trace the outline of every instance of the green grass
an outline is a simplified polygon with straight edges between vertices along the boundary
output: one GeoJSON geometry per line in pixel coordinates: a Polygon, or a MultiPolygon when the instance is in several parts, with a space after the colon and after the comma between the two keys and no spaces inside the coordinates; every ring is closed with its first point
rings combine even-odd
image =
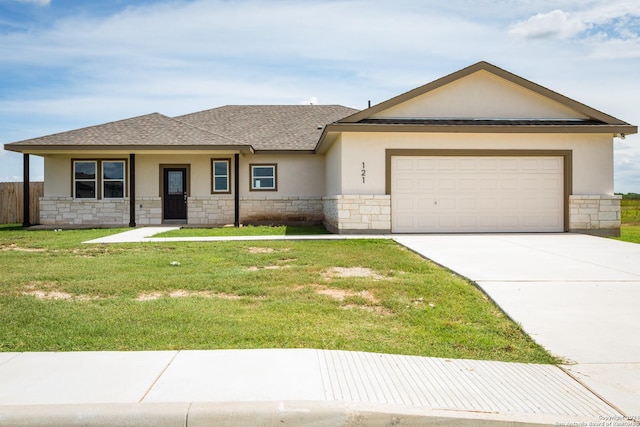
{"type": "Polygon", "coordinates": [[[615,239],[633,243],[640,243],[640,200],[636,199],[621,199],[621,236],[615,239]]]}
{"type": "Polygon", "coordinates": [[[17,227],[0,227],[0,351],[152,350],[179,349],[303,348],[337,349],[454,358],[466,358],[541,363],[558,362],[514,324],[471,283],[388,240],[231,242],[205,243],[194,242],[103,245],[84,245],[79,242],[114,233],[119,230],[24,231],[17,227]],[[339,277],[334,268],[368,267],[375,276],[339,277]]]}
{"type": "Polygon", "coordinates": [[[632,243],[636,243],[640,244],[640,225],[622,224],[621,229],[621,236],[614,239],[625,241],[632,243]]]}
{"type": "Polygon", "coordinates": [[[181,237],[236,236],[254,236],[277,235],[309,235],[328,234],[327,230],[321,225],[315,226],[245,226],[237,228],[233,227],[207,228],[183,228],[154,235],[154,237],[181,237]]]}
{"type": "Polygon", "coordinates": [[[633,224],[640,225],[640,200],[636,199],[622,199],[621,202],[621,220],[622,224],[633,224]]]}

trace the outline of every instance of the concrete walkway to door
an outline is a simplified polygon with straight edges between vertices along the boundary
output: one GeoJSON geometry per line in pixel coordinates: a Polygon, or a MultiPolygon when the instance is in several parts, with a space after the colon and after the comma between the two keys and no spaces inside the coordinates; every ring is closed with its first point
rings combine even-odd
{"type": "Polygon", "coordinates": [[[472,235],[426,235],[396,236],[395,240],[423,256],[472,280],[536,341],[554,354],[568,360],[562,368],[628,416],[640,420],[640,245],[579,234],[476,234],[472,235]]]}

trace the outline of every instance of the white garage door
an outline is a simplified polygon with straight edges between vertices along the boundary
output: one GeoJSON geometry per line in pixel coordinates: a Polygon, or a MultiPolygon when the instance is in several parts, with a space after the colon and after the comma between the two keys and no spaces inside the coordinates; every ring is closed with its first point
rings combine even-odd
{"type": "Polygon", "coordinates": [[[562,157],[460,157],[437,156],[431,157],[398,156],[392,158],[391,185],[392,217],[392,232],[399,233],[441,232],[560,232],[564,230],[564,185],[562,157]]]}

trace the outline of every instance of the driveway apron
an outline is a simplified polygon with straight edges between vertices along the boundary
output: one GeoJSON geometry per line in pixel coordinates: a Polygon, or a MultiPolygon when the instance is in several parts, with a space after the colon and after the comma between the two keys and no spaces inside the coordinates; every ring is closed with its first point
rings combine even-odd
{"type": "Polygon", "coordinates": [[[411,235],[394,237],[396,241],[423,256],[473,281],[537,342],[566,361],[565,370],[627,415],[640,420],[640,245],[578,234],[476,234],[472,235],[411,235]]]}

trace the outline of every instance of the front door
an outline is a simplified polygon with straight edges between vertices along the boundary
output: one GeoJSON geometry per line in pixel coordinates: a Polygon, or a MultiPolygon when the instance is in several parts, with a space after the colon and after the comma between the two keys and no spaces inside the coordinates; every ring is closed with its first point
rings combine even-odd
{"type": "Polygon", "coordinates": [[[163,171],[163,180],[164,184],[163,195],[163,204],[164,220],[187,220],[187,168],[165,168],[163,171]]]}

